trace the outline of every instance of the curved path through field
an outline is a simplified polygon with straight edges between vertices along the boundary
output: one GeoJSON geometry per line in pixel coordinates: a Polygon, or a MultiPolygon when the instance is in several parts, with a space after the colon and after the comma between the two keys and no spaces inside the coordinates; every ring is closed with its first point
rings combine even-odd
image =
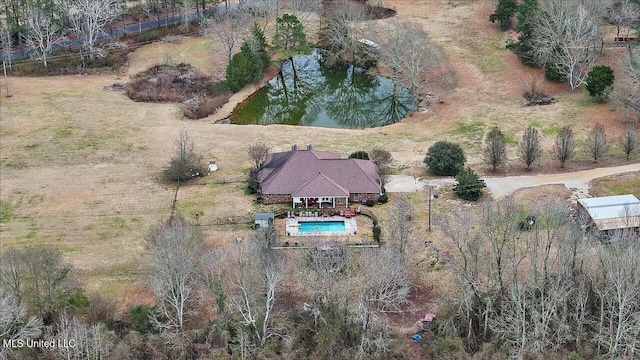
{"type": "Polygon", "coordinates": [[[494,198],[500,198],[510,194],[519,189],[524,188],[542,185],[557,184],[562,184],[570,190],[577,189],[579,193],[588,194],[589,182],[595,179],[607,176],[637,171],[640,171],[640,163],[632,164],[614,167],[599,168],[569,173],[536,175],[530,176],[485,177],[483,179],[494,198]]]}

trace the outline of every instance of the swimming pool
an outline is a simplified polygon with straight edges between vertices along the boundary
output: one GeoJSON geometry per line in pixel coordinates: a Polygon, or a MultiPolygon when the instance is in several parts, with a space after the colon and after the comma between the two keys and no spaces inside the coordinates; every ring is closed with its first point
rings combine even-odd
{"type": "Polygon", "coordinates": [[[298,228],[298,232],[345,232],[345,225],[344,221],[308,221],[304,222],[300,221],[298,228]]]}

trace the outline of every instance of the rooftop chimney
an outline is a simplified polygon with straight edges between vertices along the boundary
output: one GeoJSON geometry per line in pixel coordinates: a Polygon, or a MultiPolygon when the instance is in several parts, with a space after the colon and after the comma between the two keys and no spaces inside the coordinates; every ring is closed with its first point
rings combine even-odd
{"type": "Polygon", "coordinates": [[[298,150],[298,146],[297,145],[293,145],[292,147],[292,151],[297,151],[298,150]]]}
{"type": "Polygon", "coordinates": [[[310,150],[314,150],[314,146],[312,145],[308,145],[307,148],[307,150],[312,151],[310,150]]]}

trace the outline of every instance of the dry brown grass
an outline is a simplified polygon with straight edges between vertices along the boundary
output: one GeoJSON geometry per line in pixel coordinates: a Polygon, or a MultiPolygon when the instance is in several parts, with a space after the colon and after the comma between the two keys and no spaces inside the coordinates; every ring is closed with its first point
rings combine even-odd
{"type": "Polygon", "coordinates": [[[524,204],[529,204],[547,199],[561,199],[566,200],[570,198],[572,192],[563,185],[561,184],[554,184],[550,185],[544,185],[520,189],[515,191],[511,196],[517,201],[524,204]]]}
{"type": "MultiPolygon", "coordinates": [[[[10,203],[16,212],[0,232],[2,246],[29,246],[41,244],[60,247],[69,261],[83,273],[88,288],[102,290],[114,295],[140,293],[130,289],[140,277],[140,269],[145,260],[143,241],[147,228],[169,216],[174,187],[159,181],[159,175],[172,153],[173,140],[180,129],[185,128],[208,160],[216,160],[220,170],[180,189],[177,206],[188,218],[197,219],[204,225],[221,223],[230,216],[249,216],[258,208],[251,197],[243,195],[244,185],[242,181],[252,165],[245,153],[249,144],[259,140],[267,143],[276,151],[288,150],[292,144],[315,144],[317,148],[348,154],[356,150],[381,146],[390,151],[405,174],[424,176],[423,157],[428,147],[437,140],[446,139],[462,143],[470,156],[470,164],[477,167],[481,162],[478,151],[485,133],[494,124],[515,139],[519,139],[525,126],[533,124],[546,133],[545,145],[549,150],[554,130],[565,124],[576,125],[577,136],[584,136],[592,119],[607,123],[610,128],[617,129],[620,112],[611,112],[612,105],[593,103],[582,89],[572,94],[565,85],[543,84],[544,91],[559,99],[559,103],[544,107],[522,107],[520,80],[538,71],[519,65],[514,55],[501,47],[505,36],[486,20],[489,1],[435,0],[389,0],[382,3],[396,9],[400,16],[420,23],[433,39],[444,46],[459,79],[459,87],[443,96],[445,104],[435,104],[429,113],[412,115],[400,123],[377,129],[353,130],[282,126],[234,125],[212,125],[258,86],[251,86],[231,99],[218,113],[200,121],[184,120],[178,104],[134,103],[122,93],[102,91],[103,87],[119,80],[114,76],[72,76],[41,78],[9,78],[13,98],[2,98],[0,126],[0,198],[10,203]]],[[[136,73],[169,57],[192,64],[216,78],[225,72],[226,58],[223,52],[209,53],[218,46],[209,39],[183,39],[182,44],[158,43],[144,47],[131,55],[129,74],[136,73]]],[[[207,241],[214,245],[251,234],[247,224],[206,226],[207,241]]],[[[426,198],[424,192],[409,196],[417,208],[419,241],[443,242],[436,232],[426,233],[426,198]]],[[[434,211],[459,204],[443,199],[434,205],[434,211]]],[[[514,155],[516,146],[511,144],[508,150],[514,155]]],[[[373,209],[384,215],[384,206],[373,209]]]]}
{"type": "Polygon", "coordinates": [[[595,180],[590,183],[590,194],[594,196],[606,196],[617,195],[632,194],[639,198],[640,198],[640,172],[633,172],[631,173],[623,174],[605,177],[595,180]]]}

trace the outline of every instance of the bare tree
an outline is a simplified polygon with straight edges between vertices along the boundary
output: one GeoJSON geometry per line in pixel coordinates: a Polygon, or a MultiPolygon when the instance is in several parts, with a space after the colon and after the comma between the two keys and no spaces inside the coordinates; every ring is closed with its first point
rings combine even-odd
{"type": "Polygon", "coordinates": [[[612,360],[618,358],[633,358],[640,355],[638,336],[640,328],[640,317],[638,313],[640,309],[640,274],[637,270],[640,266],[640,248],[637,241],[630,238],[624,238],[616,241],[616,245],[610,247],[600,246],[597,250],[597,267],[592,268],[590,274],[593,282],[600,314],[597,326],[598,332],[597,337],[598,347],[606,351],[606,355],[612,360]]]}
{"type": "Polygon", "coordinates": [[[105,325],[101,323],[93,325],[89,325],[75,317],[72,317],[66,314],[62,314],[58,322],[56,339],[61,344],[74,340],[73,346],[62,346],[54,348],[53,352],[60,358],[89,360],[94,359],[107,359],[114,346],[113,340],[114,335],[107,330],[105,325]]]}
{"type": "Polygon", "coordinates": [[[507,162],[506,147],[506,141],[503,133],[496,127],[490,131],[488,135],[487,142],[484,149],[484,158],[485,162],[493,167],[493,171],[495,171],[497,167],[507,162]]]}
{"type": "Polygon", "coordinates": [[[338,314],[345,314],[342,322],[346,323],[349,317],[348,300],[351,294],[351,287],[354,281],[355,274],[353,270],[354,266],[353,253],[346,246],[327,246],[322,242],[318,242],[316,246],[299,257],[296,263],[296,269],[303,287],[308,290],[311,296],[310,304],[305,303],[304,308],[311,313],[314,319],[314,326],[318,327],[321,322],[326,321],[326,317],[338,314]]]}
{"type": "Polygon", "coordinates": [[[23,301],[22,295],[23,281],[23,266],[24,264],[22,252],[15,249],[9,249],[0,254],[0,288],[7,292],[16,299],[19,303],[23,301]]]}
{"type": "Polygon", "coordinates": [[[167,180],[176,181],[185,181],[193,178],[199,176],[204,173],[202,161],[202,155],[196,150],[195,145],[186,130],[179,131],[179,133],[174,143],[175,147],[175,151],[170,161],[168,166],[164,171],[164,175],[167,180]]]}
{"type": "Polygon", "coordinates": [[[626,159],[629,160],[631,154],[636,150],[638,142],[638,133],[637,129],[629,125],[620,139],[620,144],[622,149],[626,156],[626,159]]]}
{"type": "Polygon", "coordinates": [[[561,167],[563,168],[566,162],[572,159],[575,155],[575,143],[572,130],[569,126],[564,126],[556,137],[554,146],[552,154],[554,158],[561,162],[561,167]]]}
{"type": "Polygon", "coordinates": [[[189,14],[191,10],[193,5],[192,0],[181,0],[180,5],[180,14],[182,25],[182,31],[186,34],[189,30],[189,14]]]}
{"type": "Polygon", "coordinates": [[[379,54],[380,58],[379,66],[390,70],[390,76],[392,80],[408,88],[410,92],[417,95],[425,86],[433,85],[432,80],[445,73],[446,58],[440,46],[430,40],[420,26],[412,22],[395,20],[379,30],[375,38],[381,48],[369,47],[374,53],[372,57],[379,54]]]}
{"type": "Polygon", "coordinates": [[[309,28],[311,24],[312,19],[320,13],[322,5],[321,1],[315,0],[283,0],[285,9],[289,12],[295,14],[296,16],[305,28],[309,28]]]}
{"type": "MultiPolygon", "coordinates": [[[[8,291],[7,291],[0,285],[0,341],[8,341],[8,342],[21,340],[34,339],[39,337],[42,331],[42,321],[35,316],[27,317],[25,307],[21,305],[19,300],[8,291]]],[[[5,359],[11,347],[0,346],[0,359],[5,359]]]]}
{"type": "Polygon", "coordinates": [[[612,95],[615,100],[620,103],[624,110],[623,117],[623,121],[626,121],[627,111],[634,115],[636,129],[640,123],[640,50],[633,48],[629,48],[629,57],[624,63],[624,75],[620,83],[612,95]]]}
{"type": "Polygon", "coordinates": [[[455,284],[459,291],[459,304],[453,306],[454,314],[447,327],[451,331],[464,337],[470,349],[478,349],[490,331],[489,324],[495,313],[494,304],[498,302],[499,295],[498,284],[495,277],[487,271],[493,268],[490,260],[491,256],[489,248],[476,229],[477,215],[461,208],[456,208],[438,217],[437,222],[439,227],[451,242],[453,255],[451,259],[452,265],[455,269],[454,273],[455,284]]]}
{"type": "Polygon", "coordinates": [[[51,15],[46,13],[41,9],[36,7],[36,4],[27,8],[26,19],[27,30],[26,43],[30,48],[35,50],[33,54],[41,61],[46,68],[48,55],[59,42],[64,38],[60,28],[51,15]]]}
{"type": "Polygon", "coordinates": [[[265,161],[270,150],[269,146],[262,142],[258,142],[250,145],[248,149],[248,154],[250,158],[254,163],[257,170],[261,165],[265,161]]]}
{"type": "Polygon", "coordinates": [[[529,125],[525,130],[525,131],[522,137],[522,140],[519,145],[519,158],[527,167],[528,170],[532,164],[536,162],[541,158],[542,154],[542,149],[540,143],[540,138],[539,131],[535,128],[529,125]]]}
{"type": "Polygon", "coordinates": [[[406,195],[401,193],[394,197],[389,210],[389,223],[387,227],[388,231],[388,242],[392,244],[396,247],[401,257],[400,258],[404,263],[407,259],[408,252],[407,248],[410,244],[412,232],[414,227],[413,221],[413,208],[406,195]]]}
{"type": "Polygon", "coordinates": [[[630,33],[638,23],[640,19],[640,10],[637,5],[637,4],[630,0],[620,0],[614,2],[610,10],[609,17],[611,21],[616,27],[616,37],[628,38],[630,33]]]}
{"type": "Polygon", "coordinates": [[[203,250],[203,236],[199,230],[179,215],[175,215],[165,222],[151,229],[146,241],[146,246],[152,257],[152,261],[149,275],[152,289],[157,299],[157,309],[159,313],[156,322],[161,329],[183,331],[187,316],[193,309],[193,294],[197,291],[199,283],[199,260],[203,250]]]}
{"type": "Polygon", "coordinates": [[[100,54],[96,47],[96,43],[105,33],[107,28],[120,14],[122,10],[119,0],[64,0],[63,4],[65,12],[71,25],[70,30],[74,32],[80,42],[82,49],[82,58],[84,63],[86,55],[91,59],[100,54]]]}
{"type": "Polygon", "coordinates": [[[411,285],[405,270],[404,262],[400,260],[404,256],[392,247],[383,247],[381,248],[367,251],[360,254],[359,276],[357,282],[359,286],[359,317],[361,324],[361,339],[359,351],[361,356],[368,356],[372,354],[382,354],[389,350],[388,337],[386,333],[386,314],[400,312],[405,307],[409,305],[409,294],[411,285]]]}
{"type": "Polygon", "coordinates": [[[392,164],[394,159],[390,152],[384,149],[380,148],[373,148],[369,153],[369,159],[375,163],[378,167],[379,171],[381,175],[387,175],[390,171],[391,164],[392,164]]]}
{"type": "Polygon", "coordinates": [[[264,346],[268,339],[276,335],[273,325],[274,307],[280,287],[284,279],[284,261],[281,254],[269,249],[254,239],[237,242],[231,245],[226,254],[227,268],[225,281],[229,289],[229,304],[242,316],[242,322],[249,330],[250,335],[254,338],[259,346],[264,346]]]}
{"type": "Polygon", "coordinates": [[[268,26],[272,19],[277,19],[280,15],[280,11],[282,4],[283,0],[243,0],[241,3],[241,7],[254,14],[254,16],[260,17],[263,21],[262,20],[263,25],[262,30],[264,32],[267,26],[268,26]]]}
{"type": "Polygon", "coordinates": [[[321,32],[321,39],[322,47],[327,49],[329,57],[325,60],[330,64],[350,61],[354,59],[354,55],[359,48],[359,40],[366,37],[367,29],[362,24],[366,18],[367,14],[364,6],[353,1],[341,0],[336,0],[329,8],[325,9],[326,14],[324,18],[325,23],[323,24],[321,32]]]}
{"type": "Polygon", "coordinates": [[[249,13],[243,8],[238,8],[240,9],[215,12],[212,18],[206,22],[205,33],[206,34],[211,37],[215,36],[221,41],[224,46],[227,53],[228,61],[231,61],[232,56],[238,43],[249,34],[250,23],[251,23],[249,13]]]}
{"type": "Polygon", "coordinates": [[[587,140],[587,145],[586,149],[588,154],[594,159],[594,162],[596,162],[609,151],[609,144],[607,140],[605,130],[602,124],[597,123],[591,130],[587,140]]]}
{"type": "Polygon", "coordinates": [[[568,80],[573,91],[584,82],[588,70],[594,63],[596,59],[597,45],[600,38],[598,30],[598,19],[600,7],[594,6],[588,1],[582,1],[578,3],[560,0],[548,0],[540,3],[539,9],[533,22],[532,40],[533,58],[541,65],[549,66],[564,78],[568,80]]]}
{"type": "MultiPolygon", "coordinates": [[[[55,249],[42,247],[18,251],[13,254],[14,258],[10,261],[20,260],[18,267],[14,262],[8,272],[18,271],[13,274],[16,278],[10,280],[12,284],[17,285],[20,293],[17,298],[29,308],[30,312],[35,313],[42,319],[46,326],[54,322],[59,312],[68,305],[68,300],[77,293],[78,285],[70,275],[71,268],[63,262],[61,251],[55,249]]],[[[16,287],[10,290],[16,291],[16,287]]]]}
{"type": "Polygon", "coordinates": [[[8,25],[5,20],[5,22],[0,22],[0,47],[3,52],[8,65],[10,69],[12,65],[12,50],[11,50],[13,42],[10,31],[8,25]]]}

